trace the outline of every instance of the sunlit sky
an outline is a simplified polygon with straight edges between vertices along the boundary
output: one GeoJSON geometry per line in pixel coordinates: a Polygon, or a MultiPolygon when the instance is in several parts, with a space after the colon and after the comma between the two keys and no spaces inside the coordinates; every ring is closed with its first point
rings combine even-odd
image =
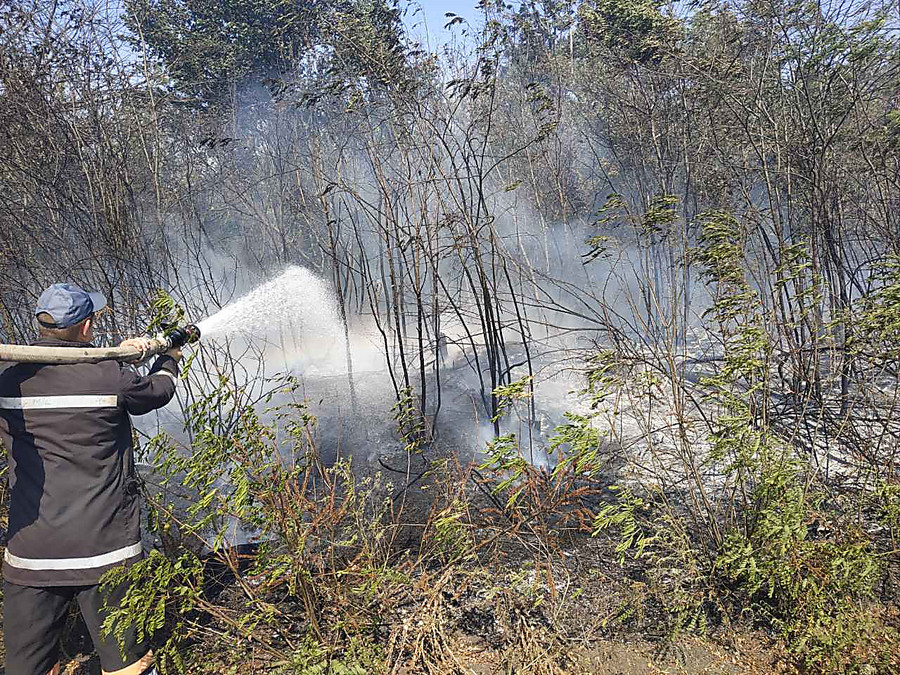
{"type": "Polygon", "coordinates": [[[410,31],[411,35],[418,37],[424,45],[432,50],[436,50],[448,42],[454,33],[459,39],[461,26],[457,25],[448,30],[443,29],[449,20],[445,15],[451,12],[466,19],[470,28],[474,29],[481,25],[481,13],[476,9],[478,0],[420,0],[417,4],[414,0],[410,0],[404,21],[410,31]],[[422,8],[417,11],[416,7],[422,8]]]}

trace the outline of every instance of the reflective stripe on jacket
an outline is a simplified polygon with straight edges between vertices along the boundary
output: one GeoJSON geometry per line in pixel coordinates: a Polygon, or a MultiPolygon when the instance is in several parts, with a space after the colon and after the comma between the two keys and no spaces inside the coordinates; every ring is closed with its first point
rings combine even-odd
{"type": "MultiPolygon", "coordinates": [[[[146,377],[112,360],[93,364],[15,364],[0,373],[0,436],[9,453],[9,524],[2,576],[11,583],[30,586],[93,585],[110,567],[141,558],[140,514],[130,415],[141,415],[164,406],[174,395],[178,372],[177,362],[167,355],[158,358],[146,377]]],[[[83,347],[87,345],[43,338],[35,345],[83,347]]]]}

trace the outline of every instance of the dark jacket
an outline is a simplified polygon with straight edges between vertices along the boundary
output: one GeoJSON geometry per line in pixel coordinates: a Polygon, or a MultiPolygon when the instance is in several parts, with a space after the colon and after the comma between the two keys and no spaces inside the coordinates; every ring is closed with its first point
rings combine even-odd
{"type": "MultiPolygon", "coordinates": [[[[16,364],[0,373],[0,437],[9,452],[9,523],[2,575],[10,583],[31,586],[85,585],[96,584],[103,573],[117,565],[141,558],[140,511],[134,463],[132,429],[129,414],[141,415],[166,405],[174,395],[178,370],[177,362],[169,356],[159,356],[146,377],[114,361],[66,365],[16,364]]],[[[43,338],[35,345],[83,347],[87,345],[43,338]]]]}

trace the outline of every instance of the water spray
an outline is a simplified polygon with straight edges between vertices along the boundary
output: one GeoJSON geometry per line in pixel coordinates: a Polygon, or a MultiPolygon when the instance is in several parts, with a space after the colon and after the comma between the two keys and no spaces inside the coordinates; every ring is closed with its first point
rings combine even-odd
{"type": "Polygon", "coordinates": [[[163,326],[161,332],[150,339],[150,347],[144,351],[131,347],[96,348],[92,347],[56,347],[21,345],[0,345],[0,361],[28,363],[59,364],[94,363],[109,360],[132,363],[199,341],[202,332],[196,325],[190,324],[183,326],[168,324],[163,326]]]}

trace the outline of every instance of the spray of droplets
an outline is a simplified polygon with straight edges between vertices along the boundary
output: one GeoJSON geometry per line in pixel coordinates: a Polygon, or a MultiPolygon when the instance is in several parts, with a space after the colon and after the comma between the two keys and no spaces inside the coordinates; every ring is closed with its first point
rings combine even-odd
{"type": "Polygon", "coordinates": [[[294,266],[288,268],[280,275],[246,294],[198,324],[204,338],[219,339],[270,337],[275,335],[294,341],[299,339],[306,343],[326,344],[330,347],[343,347],[344,335],[335,299],[327,284],[308,269],[294,266]]]}

